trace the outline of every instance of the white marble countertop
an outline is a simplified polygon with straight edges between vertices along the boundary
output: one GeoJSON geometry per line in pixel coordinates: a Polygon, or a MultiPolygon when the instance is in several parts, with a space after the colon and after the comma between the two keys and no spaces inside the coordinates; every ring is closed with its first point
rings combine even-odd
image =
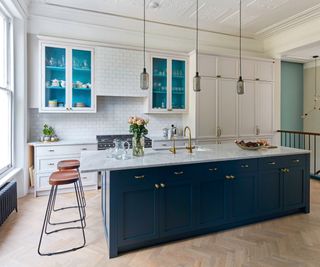
{"type": "Polygon", "coordinates": [[[36,147],[54,146],[71,145],[84,145],[93,144],[97,144],[97,140],[93,139],[81,139],[77,140],[62,140],[55,142],[43,142],[37,141],[33,142],[29,142],[28,145],[36,147]]]}
{"type": "MultiPolygon", "coordinates": [[[[168,137],[156,136],[147,136],[153,141],[171,141],[171,139],[167,138],[168,137]]],[[[175,140],[179,141],[182,140],[188,140],[188,137],[182,136],[175,136],[175,140]]],[[[192,140],[195,140],[195,138],[192,138],[192,140]]]]}
{"type": "Polygon", "coordinates": [[[201,146],[194,150],[192,154],[188,153],[185,149],[177,150],[177,154],[173,154],[167,150],[157,151],[150,149],[145,149],[145,153],[144,157],[133,157],[130,153],[130,158],[126,160],[118,160],[109,156],[107,151],[82,151],[81,154],[80,164],[81,172],[109,171],[116,170],[132,169],[154,167],[160,166],[177,165],[197,163],[243,159],[290,155],[301,154],[307,154],[311,151],[284,147],[280,147],[273,149],[261,149],[257,151],[253,151],[243,150],[232,143],[227,144],[222,144],[201,146]]]}

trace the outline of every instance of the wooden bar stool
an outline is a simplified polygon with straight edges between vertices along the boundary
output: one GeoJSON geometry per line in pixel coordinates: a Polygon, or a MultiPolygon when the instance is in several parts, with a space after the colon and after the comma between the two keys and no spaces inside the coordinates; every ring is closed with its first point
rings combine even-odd
{"type": "Polygon", "coordinates": [[[85,217],[83,212],[83,208],[80,208],[83,206],[80,188],[79,182],[80,180],[78,171],[74,170],[67,170],[63,171],[56,171],[51,174],[49,178],[49,183],[51,186],[50,194],[49,197],[46,211],[38,247],[38,251],[39,255],[44,256],[49,256],[68,252],[77,250],[85,246],[86,242],[84,230],[85,226],[85,217]],[[47,227],[50,220],[52,211],[54,206],[54,197],[56,192],[59,185],[66,185],[69,184],[73,184],[75,191],[77,202],[77,206],[79,213],[79,219],[65,222],[56,223],[53,225],[72,223],[76,222],[80,222],[81,226],[66,227],[58,229],[48,232],[47,227]],[[83,244],[77,247],[72,248],[67,250],[62,250],[54,252],[46,253],[42,253],[40,250],[43,237],[43,233],[50,234],[65,230],[69,230],[72,229],[81,229],[83,237],[83,244]]]}
{"type": "MultiPolygon", "coordinates": [[[[78,160],[63,160],[58,162],[57,167],[59,171],[71,170],[75,170],[78,172],[79,176],[79,184],[81,195],[83,205],[82,208],[86,207],[86,203],[85,196],[82,183],[80,172],[79,173],[80,161],[78,160]]],[[[66,209],[71,208],[77,208],[77,206],[70,206],[64,207],[57,209],[55,207],[55,202],[57,191],[56,193],[57,188],[54,193],[54,202],[53,211],[57,211],[66,209]]],[[[85,209],[84,209],[84,213],[86,216],[85,209]]],[[[49,224],[51,224],[50,221],[49,224]]]]}

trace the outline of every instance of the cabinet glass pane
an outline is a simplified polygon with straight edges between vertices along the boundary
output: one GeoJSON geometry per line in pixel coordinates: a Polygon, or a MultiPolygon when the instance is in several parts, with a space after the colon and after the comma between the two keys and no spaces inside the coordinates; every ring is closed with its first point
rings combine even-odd
{"type": "Polygon", "coordinates": [[[185,94],[186,90],[185,86],[186,82],[185,69],[185,61],[179,60],[172,60],[172,108],[175,109],[185,109],[185,94]]]}
{"type": "Polygon", "coordinates": [[[45,47],[45,107],[55,108],[56,107],[65,107],[66,103],[66,68],[65,64],[66,56],[66,49],[64,48],[49,47],[45,47]]]}
{"type": "Polygon", "coordinates": [[[73,49],[72,52],[72,107],[81,108],[91,108],[91,92],[92,88],[91,79],[91,51],[77,50],[73,49]]]}
{"type": "Polygon", "coordinates": [[[152,108],[161,109],[167,109],[167,59],[153,58],[153,68],[152,79],[153,83],[152,88],[152,108]]]}

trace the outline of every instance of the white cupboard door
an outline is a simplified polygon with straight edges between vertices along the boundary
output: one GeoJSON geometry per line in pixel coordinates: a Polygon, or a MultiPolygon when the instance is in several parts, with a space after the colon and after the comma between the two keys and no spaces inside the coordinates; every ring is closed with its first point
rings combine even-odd
{"type": "Polygon", "coordinates": [[[213,78],[205,78],[207,77],[201,79],[201,84],[202,88],[201,92],[197,96],[197,138],[202,138],[206,139],[215,138],[217,135],[217,80],[213,78]]]}
{"type": "Polygon", "coordinates": [[[219,137],[223,138],[232,137],[237,137],[237,101],[236,80],[219,79],[218,86],[218,133],[219,137]]]}
{"type": "Polygon", "coordinates": [[[246,136],[254,136],[255,134],[255,89],[254,91],[255,82],[253,81],[245,81],[245,93],[242,95],[238,95],[239,101],[239,136],[243,137],[246,136]]]}
{"type": "Polygon", "coordinates": [[[216,77],[217,73],[217,59],[215,56],[207,55],[199,55],[199,75],[202,76],[212,77],[216,77]]]}
{"type": "Polygon", "coordinates": [[[266,81],[273,81],[274,79],[274,65],[272,62],[268,62],[258,61],[256,63],[255,77],[257,80],[266,81]]]}
{"type": "Polygon", "coordinates": [[[242,59],[242,76],[244,80],[255,80],[255,61],[251,60],[244,59],[243,61],[242,59]]]}
{"type": "Polygon", "coordinates": [[[238,60],[234,58],[223,57],[219,57],[217,60],[217,67],[218,65],[217,75],[218,77],[227,78],[237,78],[238,76],[238,60]]]}
{"type": "Polygon", "coordinates": [[[271,82],[263,82],[259,81],[255,83],[256,109],[256,119],[257,135],[272,135],[273,133],[273,83],[271,82]]]}

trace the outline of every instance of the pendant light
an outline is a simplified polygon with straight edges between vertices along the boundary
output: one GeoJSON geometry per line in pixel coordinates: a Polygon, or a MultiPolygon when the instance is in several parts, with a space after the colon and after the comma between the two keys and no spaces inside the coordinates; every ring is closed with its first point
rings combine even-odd
{"type": "Polygon", "coordinates": [[[145,46],[146,40],[145,36],[146,28],[146,14],[145,16],[146,10],[145,0],[143,1],[144,5],[144,10],[143,8],[144,14],[144,20],[143,18],[144,26],[143,41],[144,65],[143,71],[140,75],[140,88],[143,90],[147,90],[149,87],[149,75],[146,70],[146,48],[145,50],[146,44],[145,46]]]}
{"type": "Polygon", "coordinates": [[[201,82],[201,77],[199,76],[198,67],[198,33],[199,29],[198,24],[198,13],[199,9],[198,0],[196,0],[196,73],[193,79],[193,89],[195,92],[199,92],[201,91],[200,80],[201,82]]]}
{"type": "Polygon", "coordinates": [[[242,24],[241,26],[242,18],[242,1],[240,0],[239,17],[240,26],[239,43],[239,66],[240,74],[239,78],[237,82],[237,93],[240,95],[244,94],[244,82],[242,78],[242,24]]]}
{"type": "MultiPolygon", "coordinates": [[[[314,55],[316,56],[313,56],[314,62],[314,79],[315,77],[314,84],[314,105],[313,109],[305,113],[300,117],[304,119],[307,118],[313,111],[317,110],[317,104],[318,100],[317,93],[317,60],[319,56],[318,55],[314,55]]],[[[320,108],[319,109],[320,111],[320,108]]]]}

